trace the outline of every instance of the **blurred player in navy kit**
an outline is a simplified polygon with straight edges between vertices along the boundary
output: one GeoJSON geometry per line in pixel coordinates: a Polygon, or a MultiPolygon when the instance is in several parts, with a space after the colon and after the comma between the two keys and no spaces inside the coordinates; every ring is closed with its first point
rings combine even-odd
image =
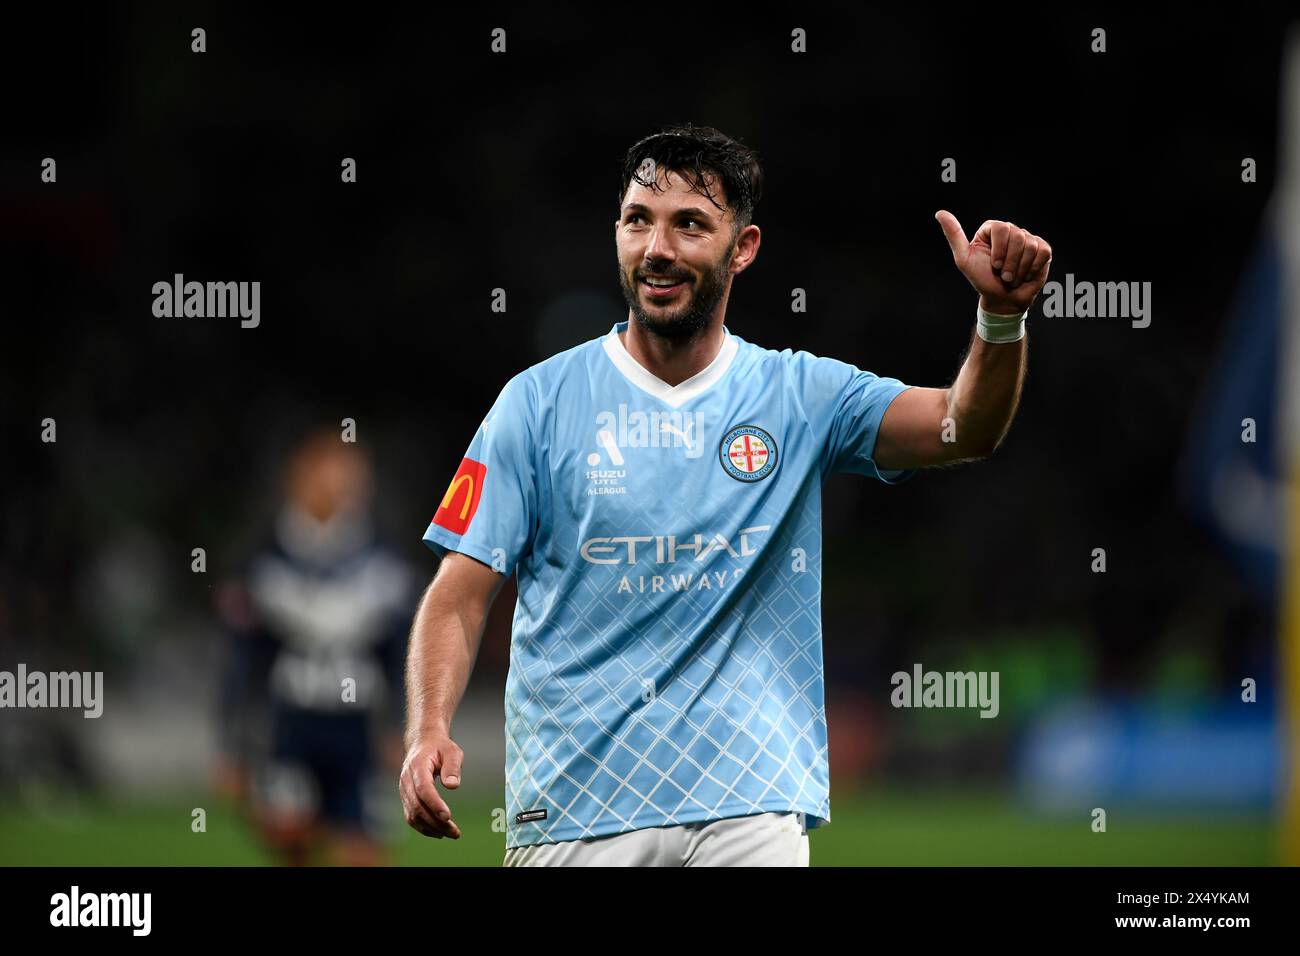
{"type": "Polygon", "coordinates": [[[250,800],[249,810],[260,834],[284,862],[298,865],[319,861],[363,865],[387,862],[373,806],[371,778],[381,766],[401,766],[402,677],[407,624],[414,597],[410,570],[379,542],[371,516],[372,472],[366,456],[331,428],[311,433],[293,452],[285,470],[285,497],[268,540],[252,560],[243,582],[223,585],[218,597],[219,613],[230,634],[230,652],[221,690],[223,758],[218,770],[218,789],[250,800]]]}

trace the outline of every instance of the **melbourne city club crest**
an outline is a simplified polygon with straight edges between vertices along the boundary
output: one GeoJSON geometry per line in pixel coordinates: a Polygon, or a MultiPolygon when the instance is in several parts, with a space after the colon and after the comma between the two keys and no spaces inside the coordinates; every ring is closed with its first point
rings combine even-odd
{"type": "Polygon", "coordinates": [[[777,461],[777,446],[771,434],[758,426],[744,425],[732,428],[722,440],[720,448],[720,462],[725,471],[735,479],[746,482],[755,482],[767,477],[775,468],[777,461]]]}

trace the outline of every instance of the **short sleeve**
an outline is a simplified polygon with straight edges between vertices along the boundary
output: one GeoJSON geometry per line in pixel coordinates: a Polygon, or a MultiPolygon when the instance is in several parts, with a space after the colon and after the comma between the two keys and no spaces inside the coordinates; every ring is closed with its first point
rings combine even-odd
{"type": "Polygon", "coordinates": [[[887,484],[900,484],[915,475],[915,469],[885,470],[877,468],[873,458],[880,426],[886,410],[897,395],[910,387],[896,378],[883,377],[838,360],[815,356],[798,352],[800,384],[804,392],[804,405],[815,433],[824,439],[822,465],[824,475],[840,472],[856,473],[874,477],[887,484]]]}
{"type": "Polygon", "coordinates": [[[467,554],[509,578],[532,543],[537,518],[535,416],[535,396],[529,380],[521,373],[506,384],[476,433],[440,501],[422,540],[441,557],[449,550],[467,554]]]}

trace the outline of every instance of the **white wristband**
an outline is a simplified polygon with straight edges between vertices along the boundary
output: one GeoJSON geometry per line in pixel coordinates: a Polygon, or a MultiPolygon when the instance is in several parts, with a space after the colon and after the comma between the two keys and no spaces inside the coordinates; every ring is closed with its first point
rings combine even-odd
{"type": "Polygon", "coordinates": [[[1025,335],[1024,318],[1027,312],[1009,315],[1002,315],[985,312],[977,303],[977,332],[985,341],[996,344],[1000,344],[1018,341],[1025,335]]]}

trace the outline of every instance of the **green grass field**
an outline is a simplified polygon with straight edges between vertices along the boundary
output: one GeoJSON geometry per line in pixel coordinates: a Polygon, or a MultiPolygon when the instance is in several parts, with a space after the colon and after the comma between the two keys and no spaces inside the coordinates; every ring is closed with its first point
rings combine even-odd
{"type": "MultiPolygon", "coordinates": [[[[847,792],[832,795],[832,824],[810,833],[812,865],[1176,865],[1270,865],[1276,863],[1273,826],[1270,818],[1167,816],[1108,807],[1108,832],[1092,833],[1088,814],[1069,820],[1025,814],[998,793],[954,795],[935,791],[847,792]]],[[[146,806],[91,802],[43,803],[41,810],[0,803],[0,865],[185,865],[230,866],[264,865],[273,862],[237,813],[217,807],[211,797],[146,806]],[[207,832],[191,832],[191,810],[198,806],[207,810],[207,832]]],[[[492,831],[493,808],[500,805],[500,795],[465,792],[450,801],[463,834],[459,841],[426,839],[405,827],[399,817],[393,820],[398,864],[419,866],[499,866],[504,852],[504,834],[492,831]]]]}

